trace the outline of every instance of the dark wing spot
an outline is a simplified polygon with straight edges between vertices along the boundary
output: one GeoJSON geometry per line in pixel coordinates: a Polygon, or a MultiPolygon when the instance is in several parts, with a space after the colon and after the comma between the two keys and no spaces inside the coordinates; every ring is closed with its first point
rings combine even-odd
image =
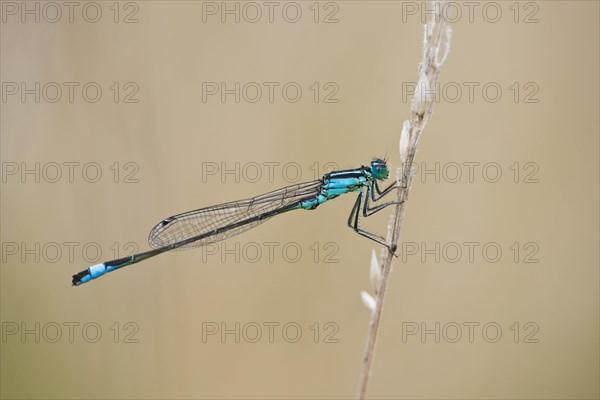
{"type": "Polygon", "coordinates": [[[169,217],[167,218],[161,222],[161,226],[163,226],[163,227],[171,222],[175,220],[175,218],[173,217],[169,217]]]}

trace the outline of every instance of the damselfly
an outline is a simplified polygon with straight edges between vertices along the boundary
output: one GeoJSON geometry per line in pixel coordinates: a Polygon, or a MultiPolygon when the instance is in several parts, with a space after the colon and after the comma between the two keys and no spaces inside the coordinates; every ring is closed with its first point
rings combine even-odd
{"type": "MultiPolygon", "coordinates": [[[[79,285],[115,270],[147,259],[171,250],[198,247],[221,241],[249,230],[275,216],[288,211],[299,209],[311,210],[328,201],[348,192],[359,192],[349,217],[348,224],[357,233],[387,247],[383,237],[360,228],[359,221],[361,216],[367,217],[393,204],[398,204],[397,200],[374,204],[398,186],[395,182],[383,190],[379,189],[378,182],[388,178],[389,171],[385,160],[376,158],[371,161],[370,166],[362,166],[356,169],[336,171],[325,174],[321,179],[287,187],[249,199],[231,202],[187,212],[167,218],[155,226],[150,232],[149,239],[151,250],[92,266],[72,276],[72,285],[79,285]]],[[[392,253],[396,250],[390,247],[392,253]]]]}

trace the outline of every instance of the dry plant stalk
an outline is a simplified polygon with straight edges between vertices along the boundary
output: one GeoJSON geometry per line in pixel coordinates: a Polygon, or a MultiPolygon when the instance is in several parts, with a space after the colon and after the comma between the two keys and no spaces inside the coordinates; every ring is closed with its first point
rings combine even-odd
{"type": "MultiPolygon", "coordinates": [[[[441,13],[449,0],[433,0],[433,5],[436,12],[431,20],[425,24],[422,60],[419,66],[419,78],[416,90],[411,103],[411,113],[410,120],[405,121],[401,132],[399,149],[402,168],[398,171],[397,178],[400,187],[397,193],[399,203],[391,217],[388,229],[387,243],[392,249],[396,249],[399,241],[402,223],[406,204],[412,181],[411,170],[419,139],[432,112],[441,65],[444,63],[448,54],[451,36],[451,30],[441,13]]],[[[381,321],[382,311],[394,254],[384,247],[382,253],[382,261],[380,265],[373,250],[371,264],[371,283],[375,291],[374,297],[365,291],[360,293],[364,303],[371,311],[370,327],[362,367],[357,395],[358,399],[364,399],[369,381],[381,321]]]]}

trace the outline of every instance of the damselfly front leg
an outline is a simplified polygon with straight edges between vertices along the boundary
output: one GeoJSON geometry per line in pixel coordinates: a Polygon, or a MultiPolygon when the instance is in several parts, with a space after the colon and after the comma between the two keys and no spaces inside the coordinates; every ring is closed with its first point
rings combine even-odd
{"type": "Polygon", "coordinates": [[[373,184],[366,187],[366,193],[365,198],[363,204],[363,216],[367,217],[374,214],[379,211],[391,205],[401,204],[399,203],[401,202],[397,200],[384,203],[374,206],[373,208],[369,207],[369,197],[375,203],[380,200],[394,189],[400,188],[400,186],[395,182],[382,191],[378,188],[377,180],[373,184]]]}
{"type": "Polygon", "coordinates": [[[402,187],[401,185],[400,185],[396,182],[394,182],[382,191],[381,191],[379,187],[376,179],[373,184],[373,186],[375,190],[371,190],[371,197],[374,203],[386,195],[394,189],[398,189],[402,187]],[[377,195],[378,197],[375,196],[377,195]]]}

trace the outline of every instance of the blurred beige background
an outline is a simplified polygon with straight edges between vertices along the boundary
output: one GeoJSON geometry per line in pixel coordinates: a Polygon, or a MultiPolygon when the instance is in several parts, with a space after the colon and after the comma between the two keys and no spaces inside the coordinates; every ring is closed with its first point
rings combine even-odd
{"type": "MultiPolygon", "coordinates": [[[[65,3],[27,2],[28,15],[20,2],[3,2],[1,35],[2,135],[1,397],[6,398],[351,398],[355,393],[370,317],[358,294],[369,289],[369,266],[373,244],[345,226],[354,199],[345,196],[312,212],[288,213],[216,248],[170,253],[77,288],[70,287],[70,276],[91,264],[129,254],[131,244],[145,250],[148,230],[164,216],[261,193],[302,180],[312,180],[330,167],[353,168],[385,154],[397,168],[399,130],[409,111],[407,84],[416,80],[422,38],[421,13],[428,2],[362,1],[275,3],[270,23],[268,6],[258,2],[139,1],[82,3],[71,10],[65,3]],[[206,91],[224,82],[230,90],[240,81],[239,100],[206,91]],[[208,333],[216,327],[237,331],[240,337],[208,333]],[[240,22],[225,12],[223,7],[239,10],[240,22]],[[239,164],[239,173],[220,175],[239,164]],[[103,97],[92,103],[98,86],[103,97]],[[302,98],[291,102],[299,86],[302,98]],[[258,85],[263,95],[253,103],[258,85]],[[263,334],[255,340],[257,325],[263,334]]],[[[402,256],[395,262],[369,394],[375,398],[599,398],[598,314],[599,6],[595,1],[477,3],[469,20],[469,6],[459,2],[461,16],[448,9],[454,31],[450,55],[440,77],[444,90],[420,144],[417,173],[404,224],[402,256]]],[[[364,223],[375,231],[386,232],[387,211],[364,223]]]]}

